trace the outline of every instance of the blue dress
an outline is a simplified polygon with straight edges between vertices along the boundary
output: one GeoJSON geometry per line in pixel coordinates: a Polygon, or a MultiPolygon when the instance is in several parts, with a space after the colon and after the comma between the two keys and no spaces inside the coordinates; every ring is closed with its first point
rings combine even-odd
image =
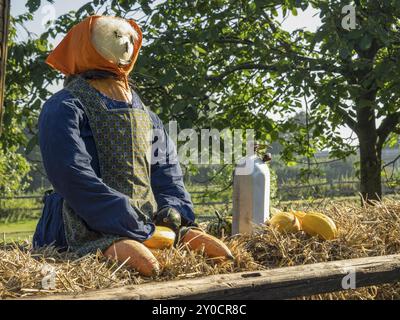
{"type": "MultiPolygon", "coordinates": [[[[62,215],[63,200],[73,207],[75,212],[85,221],[89,228],[95,231],[143,241],[149,238],[154,231],[154,225],[150,223],[146,224],[141,221],[126,196],[104,184],[101,178],[98,157],[93,136],[88,119],[79,100],[66,90],[61,90],[48,100],[44,105],[39,118],[39,142],[45,169],[49,180],[52,184],[55,192],[45,196],[44,208],[33,238],[34,248],[52,244],[61,249],[66,249],[67,247],[62,215]]],[[[177,159],[176,149],[169,137],[161,121],[154,113],[150,112],[153,128],[158,130],[153,142],[153,155],[160,161],[151,165],[151,185],[159,211],[167,206],[173,208],[181,214],[184,223],[189,224],[195,220],[191,199],[184,186],[181,169],[177,159]]],[[[113,100],[98,92],[100,97],[110,109],[133,107],[125,102],[113,100]]]]}

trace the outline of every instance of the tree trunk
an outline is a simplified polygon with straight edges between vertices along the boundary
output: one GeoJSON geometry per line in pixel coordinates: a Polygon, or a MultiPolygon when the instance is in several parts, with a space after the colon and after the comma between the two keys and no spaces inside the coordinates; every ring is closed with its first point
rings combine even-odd
{"type": "Polygon", "coordinates": [[[360,190],[363,200],[369,203],[372,200],[381,200],[382,195],[381,176],[381,155],[382,151],[378,144],[378,138],[375,119],[374,108],[363,107],[358,114],[358,119],[359,129],[358,136],[360,148],[360,190]]]}
{"type": "Polygon", "coordinates": [[[363,141],[360,140],[360,191],[364,201],[370,202],[370,200],[381,200],[382,195],[381,176],[381,151],[377,149],[376,144],[371,144],[369,140],[363,141]]]}

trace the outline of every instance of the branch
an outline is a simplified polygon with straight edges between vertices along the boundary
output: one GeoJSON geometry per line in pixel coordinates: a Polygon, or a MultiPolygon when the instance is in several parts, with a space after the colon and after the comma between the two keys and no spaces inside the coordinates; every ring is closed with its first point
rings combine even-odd
{"type": "Polygon", "coordinates": [[[254,42],[250,40],[248,40],[237,38],[233,38],[223,37],[215,41],[218,43],[224,43],[235,44],[239,44],[254,45],[254,42]]]}
{"type": "MultiPolygon", "coordinates": [[[[347,157],[345,156],[341,158],[339,158],[333,159],[319,162],[316,160],[312,163],[310,163],[310,165],[314,166],[318,166],[322,164],[322,165],[326,164],[330,164],[336,162],[342,161],[346,159],[347,157]]],[[[300,161],[296,161],[297,163],[307,165],[309,164],[308,162],[300,161]]],[[[316,159],[315,157],[313,158],[316,159]]]]}
{"type": "Polygon", "coordinates": [[[391,165],[393,165],[400,159],[400,155],[397,156],[391,161],[382,166],[382,170],[383,169],[391,165]]]}
{"type": "Polygon", "coordinates": [[[335,106],[335,111],[341,116],[346,125],[348,125],[350,129],[354,131],[357,135],[358,133],[358,127],[357,123],[349,114],[346,110],[341,108],[342,107],[337,106],[336,108],[335,106]]]}
{"type": "Polygon", "coordinates": [[[196,183],[205,184],[209,184],[211,182],[220,174],[226,169],[227,165],[226,163],[225,165],[224,165],[211,177],[207,179],[202,181],[198,180],[197,181],[194,177],[193,179],[196,183]]]}
{"type": "Polygon", "coordinates": [[[251,70],[255,69],[260,70],[264,70],[272,72],[276,72],[278,69],[274,66],[267,65],[255,63],[244,63],[233,67],[229,68],[220,74],[216,76],[208,76],[207,75],[206,80],[216,81],[220,81],[224,79],[227,76],[237,71],[244,70],[251,70]]]}
{"type": "Polygon", "coordinates": [[[396,112],[387,116],[382,122],[377,131],[378,137],[378,146],[381,148],[389,135],[391,132],[395,131],[396,127],[400,122],[400,112],[396,112]]]}

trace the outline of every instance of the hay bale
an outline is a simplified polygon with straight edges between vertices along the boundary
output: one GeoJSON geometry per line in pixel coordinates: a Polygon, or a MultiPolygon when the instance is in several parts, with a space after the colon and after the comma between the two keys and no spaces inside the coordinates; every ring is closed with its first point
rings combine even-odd
{"type": "MultiPolygon", "coordinates": [[[[338,226],[339,234],[337,239],[330,241],[324,241],[314,237],[310,237],[301,232],[293,234],[280,233],[269,225],[259,229],[253,236],[236,236],[225,240],[236,257],[236,261],[215,264],[201,253],[188,251],[184,248],[175,248],[154,252],[162,267],[161,274],[156,278],[144,279],[135,272],[106,259],[99,253],[79,258],[69,253],[60,254],[52,248],[45,248],[38,251],[32,251],[29,244],[8,246],[0,249],[0,298],[14,298],[55,293],[78,293],[87,290],[102,289],[141,283],[149,281],[164,281],[224,273],[258,270],[320,262],[400,253],[400,202],[387,200],[374,206],[359,207],[355,204],[346,204],[328,203],[318,209],[332,218],[338,226]],[[56,274],[55,288],[50,290],[42,290],[43,268],[47,264],[55,268],[56,274]]],[[[400,283],[376,286],[348,291],[305,297],[301,299],[400,299],[400,283]]]]}
{"type": "MultiPolygon", "coordinates": [[[[302,233],[291,233],[287,234],[279,233],[271,227],[267,226],[254,235],[242,237],[235,240],[243,244],[246,250],[252,253],[254,260],[266,268],[272,268],[288,266],[309,264],[313,263],[392,254],[400,253],[400,201],[387,200],[372,206],[361,207],[356,204],[348,204],[327,203],[324,208],[318,209],[332,218],[338,227],[339,235],[337,239],[330,241],[323,241],[316,237],[310,237],[302,233]]],[[[400,283],[358,289],[309,297],[309,299],[400,299],[400,283]]]]}

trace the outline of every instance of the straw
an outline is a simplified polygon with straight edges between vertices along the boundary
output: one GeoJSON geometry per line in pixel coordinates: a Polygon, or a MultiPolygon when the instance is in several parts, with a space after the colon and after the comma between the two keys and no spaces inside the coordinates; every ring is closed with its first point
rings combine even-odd
{"type": "MultiPolygon", "coordinates": [[[[259,270],[321,262],[400,253],[400,203],[389,199],[371,206],[360,207],[356,204],[325,202],[312,210],[317,210],[331,217],[338,227],[339,233],[337,240],[324,241],[316,237],[310,237],[302,232],[291,234],[281,233],[267,225],[252,235],[241,235],[225,239],[235,257],[235,261],[229,261],[219,264],[208,258],[201,252],[188,251],[187,246],[162,250],[155,250],[154,254],[161,264],[161,273],[156,278],[144,278],[123,264],[118,264],[102,256],[100,252],[80,258],[71,253],[58,253],[55,248],[48,247],[33,251],[27,243],[0,246],[0,298],[15,298],[56,293],[79,293],[84,291],[118,287],[152,281],[165,281],[197,277],[217,274],[259,270]],[[41,269],[47,264],[54,267],[56,273],[55,290],[43,290],[41,283],[43,276],[41,269]]],[[[400,299],[400,282],[346,291],[300,298],[302,299],[400,299]]]]}

